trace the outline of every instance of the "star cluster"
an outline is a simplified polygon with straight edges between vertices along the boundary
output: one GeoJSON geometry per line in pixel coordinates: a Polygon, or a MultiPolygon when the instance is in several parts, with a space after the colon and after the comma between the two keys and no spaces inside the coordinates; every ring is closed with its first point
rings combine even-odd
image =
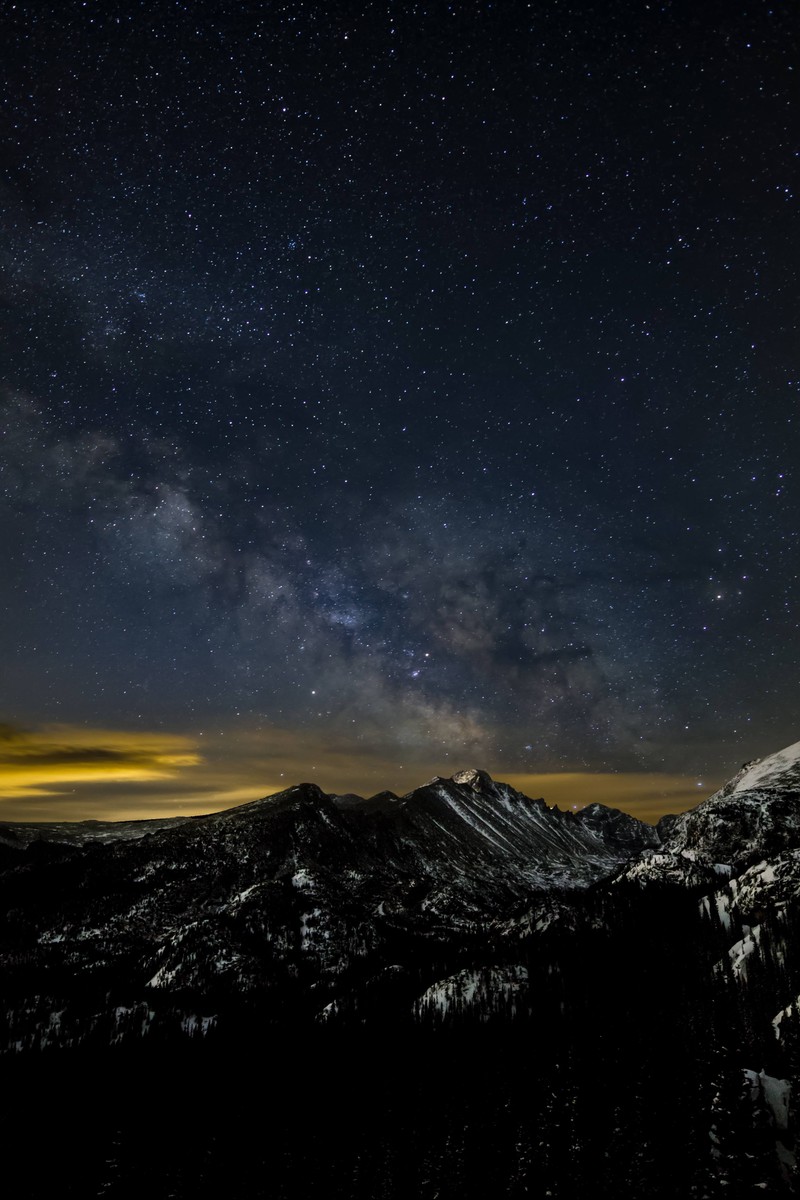
{"type": "MultiPolygon", "coordinates": [[[[306,776],[308,746],[387,774],[476,763],[501,776],[565,772],[716,774],[797,738],[799,503],[798,498],[798,16],[792,4],[679,3],[405,4],[75,3],[14,6],[6,13],[0,315],[2,351],[2,715],[21,731],[57,726],[146,731],[241,746],[287,747],[281,769],[306,776]]],[[[48,792],[68,811],[59,783],[48,777],[48,792]]]]}

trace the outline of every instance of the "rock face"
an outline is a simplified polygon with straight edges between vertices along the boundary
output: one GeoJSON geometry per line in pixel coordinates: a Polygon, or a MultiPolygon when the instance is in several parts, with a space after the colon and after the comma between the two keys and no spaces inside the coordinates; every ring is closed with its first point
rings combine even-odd
{"type": "MultiPolygon", "coordinates": [[[[559,1196],[559,1172],[550,1157],[571,1104],[591,1115],[583,1132],[571,1134],[570,1162],[585,1164],[585,1192],[570,1175],[570,1194],[595,1195],[597,1164],[608,1174],[610,1194],[754,1194],[791,1194],[795,1181],[793,1094],[800,1043],[800,744],[747,767],[705,803],[654,828],[603,805],[563,813],[473,769],[431,781],[405,796],[326,795],[310,783],[210,817],[164,822],[47,827],[0,826],[3,1051],[30,1062],[56,1047],[84,1055],[110,1047],[242,1047],[281,1042],[330,1047],[344,1037],[380,1035],[383,1047],[411,1038],[408,1062],[417,1062],[422,1038],[470,1037],[471,1055],[480,1029],[501,1039],[508,1055],[508,1093],[496,1094],[498,1109],[528,1113],[513,1152],[529,1163],[482,1184],[509,1196],[535,1168],[559,1196]],[[690,1151],[680,1170],[664,1130],[679,1114],[690,1151]],[[529,1073],[539,1078],[534,1100],[529,1073]]],[[[457,1088],[446,1123],[452,1147],[465,1120],[457,1088]]],[[[388,1174],[368,1186],[393,1196],[388,1174]]],[[[448,1195],[443,1166],[439,1194],[448,1195]]]]}

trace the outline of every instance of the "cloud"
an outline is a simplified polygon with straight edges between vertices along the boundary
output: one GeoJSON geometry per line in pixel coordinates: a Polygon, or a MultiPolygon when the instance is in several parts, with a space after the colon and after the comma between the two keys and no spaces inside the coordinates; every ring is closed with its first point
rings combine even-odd
{"type": "Polygon", "coordinates": [[[0,723],[0,743],[5,742],[13,743],[28,735],[29,732],[9,723],[0,723]]]}
{"type": "Polygon", "coordinates": [[[100,747],[77,748],[64,746],[53,749],[36,747],[10,755],[0,754],[0,770],[5,766],[23,767],[31,765],[36,766],[104,765],[125,764],[131,762],[131,755],[123,751],[100,747]]]}
{"type": "MultiPolygon", "coordinates": [[[[0,802],[24,799],[31,796],[57,796],[71,790],[74,794],[80,786],[116,782],[141,783],[174,778],[183,770],[201,765],[202,759],[197,751],[195,738],[148,732],[87,729],[65,725],[51,725],[32,730],[5,724],[0,735],[0,802]]],[[[4,803],[2,811],[7,814],[9,810],[4,803]]]]}

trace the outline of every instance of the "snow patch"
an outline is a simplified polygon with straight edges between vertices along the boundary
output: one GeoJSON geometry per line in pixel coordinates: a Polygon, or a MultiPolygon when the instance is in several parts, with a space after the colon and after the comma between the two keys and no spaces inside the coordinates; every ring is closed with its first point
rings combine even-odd
{"type": "Polygon", "coordinates": [[[728,896],[725,892],[720,892],[715,895],[716,909],[719,922],[727,933],[731,928],[730,905],[730,900],[728,896]]]}
{"type": "Polygon", "coordinates": [[[761,929],[759,925],[751,927],[744,925],[743,930],[744,937],[732,946],[728,952],[734,975],[740,982],[746,982],[748,970],[748,959],[759,950],[761,938],[761,929]]]}
{"type": "Polygon", "coordinates": [[[528,987],[528,970],[520,964],[506,967],[469,968],[437,982],[427,989],[414,1005],[414,1015],[418,1018],[440,1020],[454,1016],[467,1016],[484,1021],[503,1013],[514,1015],[523,1009],[528,987]]]}
{"type": "Polygon", "coordinates": [[[216,1015],[210,1016],[199,1016],[195,1014],[189,1014],[182,1019],[181,1024],[182,1031],[190,1037],[204,1037],[215,1027],[217,1020],[216,1015]]]}
{"type": "Polygon", "coordinates": [[[789,776],[788,782],[794,782],[794,776],[800,776],[800,741],[764,759],[755,760],[741,771],[730,791],[735,794],[759,788],[783,786],[787,781],[785,777],[789,776]]]}
{"type": "Polygon", "coordinates": [[[232,895],[230,899],[230,904],[240,904],[259,888],[260,884],[253,884],[242,891],[232,895]]]}
{"type": "Polygon", "coordinates": [[[156,989],[169,987],[176,977],[180,967],[169,968],[165,966],[160,968],[150,980],[145,985],[146,987],[156,989]]]}

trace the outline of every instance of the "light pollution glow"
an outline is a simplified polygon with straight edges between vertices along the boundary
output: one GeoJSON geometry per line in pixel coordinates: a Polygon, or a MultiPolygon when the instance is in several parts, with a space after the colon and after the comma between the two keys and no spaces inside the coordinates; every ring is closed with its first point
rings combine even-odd
{"type": "MultiPolygon", "coordinates": [[[[0,821],[115,820],[206,814],[269,795],[302,781],[316,782],[326,793],[355,792],[366,795],[388,788],[402,795],[435,775],[449,775],[466,766],[479,765],[468,761],[435,761],[424,756],[402,765],[390,757],[355,743],[331,741],[320,747],[319,734],[275,729],[242,732],[217,730],[194,736],[144,731],[96,729],[52,724],[31,731],[0,725],[0,821]]],[[[580,808],[594,801],[617,807],[653,823],[664,813],[684,811],[712,792],[723,780],[702,780],[669,773],[572,771],[561,773],[522,773],[504,770],[501,764],[488,764],[489,773],[528,795],[565,808],[580,808]]]]}

